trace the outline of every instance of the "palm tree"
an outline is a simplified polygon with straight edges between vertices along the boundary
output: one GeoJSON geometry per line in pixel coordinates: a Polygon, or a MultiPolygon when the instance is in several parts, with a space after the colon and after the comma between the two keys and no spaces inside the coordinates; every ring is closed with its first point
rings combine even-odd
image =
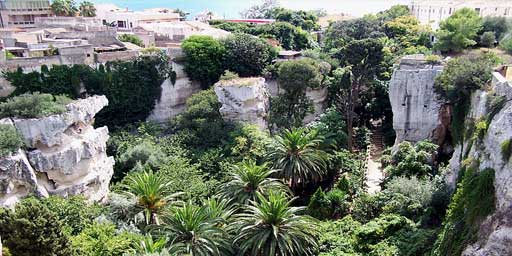
{"type": "Polygon", "coordinates": [[[326,169],[328,161],[328,154],[320,148],[323,139],[315,129],[309,130],[300,127],[299,129],[285,130],[282,134],[275,137],[271,148],[267,156],[269,160],[273,163],[273,168],[279,170],[278,174],[294,189],[300,184],[305,184],[309,182],[316,182],[322,179],[322,176],[326,173],[326,169]]]}
{"type": "Polygon", "coordinates": [[[269,177],[276,172],[269,169],[266,164],[261,165],[257,165],[255,161],[245,161],[238,165],[234,165],[232,168],[231,180],[222,187],[220,193],[221,197],[228,199],[233,199],[240,204],[244,204],[251,200],[255,201],[257,199],[256,195],[257,193],[266,194],[272,190],[286,191],[288,189],[278,180],[269,177]]]}
{"type": "Polygon", "coordinates": [[[79,7],[80,13],[81,16],[86,17],[95,17],[96,15],[96,9],[93,3],[88,1],[85,1],[81,3],[79,7]]]}
{"type": "Polygon", "coordinates": [[[138,242],[140,243],[135,243],[133,247],[135,252],[133,255],[146,255],[157,254],[161,253],[166,252],[167,249],[165,247],[168,241],[167,237],[163,236],[156,240],[150,235],[146,235],[138,242]]]}
{"type": "Polygon", "coordinates": [[[247,207],[245,212],[238,215],[239,220],[235,223],[237,236],[234,241],[240,247],[240,255],[250,255],[254,256],[269,255],[289,256],[294,255],[313,255],[318,247],[317,239],[318,235],[316,228],[316,219],[306,215],[302,216],[297,214],[305,209],[305,207],[291,207],[291,201],[284,194],[271,192],[267,198],[258,193],[258,201],[251,201],[251,205],[247,207]]]}
{"type": "Polygon", "coordinates": [[[170,251],[171,255],[190,255],[194,256],[211,255],[215,256],[228,255],[232,252],[229,238],[227,234],[218,224],[223,221],[217,218],[210,218],[210,215],[205,206],[200,207],[196,206],[189,202],[178,208],[174,208],[170,214],[166,216],[166,225],[163,230],[171,236],[170,251]]]}
{"type": "Polygon", "coordinates": [[[182,193],[172,193],[170,189],[171,187],[171,183],[162,173],[155,173],[149,168],[143,171],[139,171],[129,174],[125,179],[122,186],[128,195],[136,198],[137,200],[138,206],[142,208],[144,213],[146,224],[154,224],[159,225],[159,217],[168,205],[172,202],[176,203],[176,198],[182,193]]]}
{"type": "Polygon", "coordinates": [[[51,6],[52,11],[55,15],[60,16],[74,16],[77,11],[77,9],[74,1],[72,0],[53,0],[51,6]]]}

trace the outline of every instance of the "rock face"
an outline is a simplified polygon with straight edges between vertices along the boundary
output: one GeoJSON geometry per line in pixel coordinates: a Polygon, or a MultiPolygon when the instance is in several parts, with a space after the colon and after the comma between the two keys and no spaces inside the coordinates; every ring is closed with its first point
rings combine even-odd
{"type": "Polygon", "coordinates": [[[471,245],[464,251],[463,255],[512,255],[512,163],[510,159],[504,159],[501,148],[502,143],[508,140],[512,139],[512,85],[508,82],[498,73],[494,73],[493,89],[494,95],[490,92],[480,91],[473,93],[471,103],[471,110],[467,119],[475,121],[484,120],[488,116],[491,111],[489,102],[496,97],[504,97],[506,100],[504,107],[496,114],[488,126],[488,129],[485,135],[480,141],[471,143],[467,141],[457,146],[450,162],[451,175],[449,177],[449,181],[454,187],[460,168],[461,160],[468,159],[478,160],[480,170],[490,168],[495,170],[495,182],[494,182],[496,201],[496,211],[487,218],[480,227],[478,235],[478,240],[475,244],[471,245]]]}
{"type": "Polygon", "coordinates": [[[443,143],[448,129],[450,117],[450,110],[439,97],[434,90],[434,86],[435,78],[443,71],[443,66],[434,65],[428,64],[425,60],[423,55],[411,55],[403,58],[400,63],[398,68],[394,71],[389,88],[389,95],[393,113],[393,126],[396,133],[396,145],[404,141],[417,142],[422,140],[429,139],[439,144],[443,143]]]}
{"type": "Polygon", "coordinates": [[[95,129],[92,126],[95,114],[109,103],[105,96],[95,96],[85,99],[76,101],[67,105],[67,111],[61,114],[35,119],[26,119],[10,118],[1,120],[1,122],[13,125],[24,138],[27,150],[20,150],[15,154],[0,159],[0,205],[11,206],[24,197],[31,195],[42,197],[53,195],[67,196],[76,195],[82,195],[92,201],[102,201],[108,193],[108,186],[113,173],[114,159],[106,155],[106,143],[109,137],[107,127],[95,129]]]}
{"type": "Polygon", "coordinates": [[[176,73],[177,77],[174,86],[170,80],[166,80],[161,86],[162,90],[161,97],[147,120],[162,123],[170,119],[183,112],[185,109],[186,100],[195,93],[201,90],[200,84],[189,79],[183,69],[183,66],[179,64],[173,63],[173,69],[176,73]]]}
{"type": "Polygon", "coordinates": [[[263,129],[267,129],[267,124],[266,117],[269,105],[269,94],[265,85],[265,78],[241,78],[224,81],[216,83],[214,89],[219,101],[222,105],[220,111],[223,117],[228,120],[254,124],[263,129]]]}

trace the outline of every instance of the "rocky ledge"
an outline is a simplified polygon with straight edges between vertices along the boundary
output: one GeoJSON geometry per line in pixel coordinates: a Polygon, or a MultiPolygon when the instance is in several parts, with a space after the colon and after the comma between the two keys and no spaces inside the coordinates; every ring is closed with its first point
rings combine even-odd
{"type": "Polygon", "coordinates": [[[269,105],[269,94],[266,87],[264,78],[238,78],[225,81],[221,81],[216,84],[214,88],[219,101],[222,105],[220,111],[224,119],[232,121],[243,122],[254,124],[263,129],[267,128],[266,117],[269,105]]]}
{"type": "Polygon", "coordinates": [[[20,150],[16,153],[0,159],[0,205],[10,207],[22,198],[32,195],[40,197],[46,197],[50,195],[70,196],[75,195],[81,195],[92,201],[101,201],[107,196],[109,183],[113,173],[114,159],[106,155],[106,143],[109,137],[107,127],[93,129],[94,115],[109,103],[105,96],[94,96],[89,98],[76,101],[67,105],[67,111],[61,114],[46,117],[29,119],[11,118],[1,119],[0,123],[8,124],[15,127],[25,140],[26,149],[20,150]]]}

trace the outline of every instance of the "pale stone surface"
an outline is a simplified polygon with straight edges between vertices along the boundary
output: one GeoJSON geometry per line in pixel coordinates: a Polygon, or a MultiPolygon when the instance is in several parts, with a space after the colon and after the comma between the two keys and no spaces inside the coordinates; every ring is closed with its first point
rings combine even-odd
{"type": "MultiPolygon", "coordinates": [[[[480,164],[479,169],[482,170],[488,168],[495,169],[495,181],[496,211],[486,219],[479,229],[478,235],[479,239],[476,243],[471,245],[464,251],[463,255],[512,255],[512,162],[508,159],[503,159],[501,148],[503,142],[512,138],[512,86],[507,82],[500,81],[495,79],[493,83],[493,90],[500,96],[506,97],[507,102],[503,108],[493,119],[489,126],[486,134],[480,142],[474,142],[472,146],[467,141],[461,145],[457,145],[454,152],[453,157],[450,161],[450,174],[447,178],[451,185],[455,186],[457,178],[459,174],[461,160],[468,158],[478,160],[480,164]]],[[[484,91],[477,91],[472,95],[471,104],[471,108],[468,118],[475,120],[483,120],[489,114],[490,110],[486,107],[489,97],[489,93],[484,91]]]]}
{"type": "Polygon", "coordinates": [[[67,112],[47,117],[30,119],[8,118],[0,121],[14,126],[26,140],[27,150],[20,150],[15,154],[0,159],[0,205],[11,207],[18,201],[26,196],[33,195],[40,197],[46,197],[50,195],[70,196],[75,195],[82,195],[92,201],[101,201],[106,197],[109,191],[108,186],[113,173],[114,159],[106,155],[106,143],[109,137],[107,127],[94,129],[92,125],[95,114],[109,103],[105,96],[95,96],[85,99],[76,101],[67,105],[67,112]]]}
{"type": "Polygon", "coordinates": [[[267,129],[267,124],[266,117],[269,105],[269,94],[265,85],[265,78],[241,78],[227,81],[221,81],[214,85],[214,89],[219,101],[222,105],[220,111],[223,117],[228,120],[235,121],[244,122],[256,125],[263,129],[267,129]]]}
{"type": "Polygon", "coordinates": [[[442,72],[444,66],[434,66],[427,63],[422,55],[405,56],[401,61],[399,67],[394,71],[389,88],[389,95],[393,113],[393,126],[396,133],[396,145],[404,141],[418,142],[422,140],[429,139],[435,142],[442,143],[443,130],[447,130],[443,123],[443,116],[442,112],[444,103],[436,93],[434,87],[435,78],[442,72]]]}
{"type": "Polygon", "coordinates": [[[183,69],[184,67],[179,64],[173,63],[173,70],[177,73],[177,78],[175,84],[173,85],[170,80],[166,80],[161,86],[162,89],[161,96],[147,120],[156,122],[163,123],[183,112],[185,109],[186,100],[195,93],[199,92],[202,88],[198,82],[192,81],[188,78],[183,69]]]}

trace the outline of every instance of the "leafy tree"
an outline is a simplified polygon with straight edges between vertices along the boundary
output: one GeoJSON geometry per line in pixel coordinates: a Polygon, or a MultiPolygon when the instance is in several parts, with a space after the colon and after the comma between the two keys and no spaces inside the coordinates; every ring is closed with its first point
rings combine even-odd
{"type": "Polygon", "coordinates": [[[315,61],[308,59],[302,59],[304,60],[289,61],[279,64],[277,73],[277,77],[279,88],[284,90],[284,93],[274,98],[271,103],[269,122],[277,128],[287,128],[298,127],[302,125],[303,121],[307,114],[312,112],[312,104],[310,100],[306,95],[306,88],[319,88],[322,84],[323,76],[319,64],[315,61]]]}
{"type": "Polygon", "coordinates": [[[461,57],[450,60],[440,76],[436,80],[435,85],[441,95],[447,99],[453,106],[453,112],[451,126],[452,137],[456,143],[464,140],[464,121],[469,110],[471,94],[476,90],[484,88],[491,82],[493,68],[499,61],[495,55],[483,55],[474,57],[461,57]]]}
{"type": "Polygon", "coordinates": [[[85,1],[81,2],[79,7],[80,13],[81,16],[86,17],[95,17],[96,15],[96,9],[94,5],[94,3],[88,1],[85,1]]]}
{"type": "Polygon", "coordinates": [[[119,35],[118,39],[123,42],[129,42],[141,47],[144,47],[143,42],[138,36],[131,34],[123,34],[119,35]]]}
{"type": "Polygon", "coordinates": [[[408,6],[406,5],[394,5],[389,9],[378,13],[377,16],[383,22],[385,22],[393,20],[406,16],[410,16],[410,11],[408,6]]]}
{"type": "Polygon", "coordinates": [[[486,16],[488,17],[484,17],[483,21],[482,32],[494,32],[497,40],[501,40],[509,31],[511,27],[511,23],[510,22],[507,18],[503,17],[498,17],[486,16]]]}
{"type": "Polygon", "coordinates": [[[251,34],[256,35],[263,38],[274,39],[278,41],[281,47],[288,50],[300,50],[307,49],[312,47],[313,43],[308,32],[287,22],[273,22],[275,23],[257,26],[253,29],[248,32],[251,34]]]}
{"type": "Polygon", "coordinates": [[[76,3],[72,0],[53,0],[51,4],[51,8],[53,13],[58,16],[73,16],[78,12],[78,8],[76,7],[76,3]]]}
{"type": "Polygon", "coordinates": [[[9,248],[10,252],[14,255],[26,256],[35,255],[47,256],[56,255],[73,255],[70,241],[63,231],[63,224],[54,213],[38,200],[33,198],[29,198],[22,201],[16,205],[14,211],[7,209],[0,210],[0,232],[3,244],[9,248]]]}
{"type": "Polygon", "coordinates": [[[342,191],[338,189],[334,189],[325,193],[322,188],[318,188],[316,192],[312,196],[309,201],[308,206],[308,214],[316,218],[323,220],[336,217],[346,213],[348,210],[348,206],[346,202],[347,196],[346,192],[342,191]]]}
{"type": "Polygon", "coordinates": [[[379,40],[373,39],[353,40],[345,46],[338,54],[341,63],[347,67],[345,69],[337,71],[337,81],[342,89],[339,93],[337,104],[338,111],[346,115],[347,123],[348,149],[352,150],[354,146],[353,137],[354,139],[354,121],[356,117],[355,111],[360,103],[360,98],[366,87],[371,83],[378,78],[382,70],[381,64],[384,60],[383,45],[379,40]]]}
{"type": "Polygon", "coordinates": [[[5,124],[0,124],[0,158],[1,158],[15,152],[24,145],[24,142],[22,137],[18,132],[14,126],[5,124]]]}
{"type": "Polygon", "coordinates": [[[269,13],[273,8],[277,7],[277,1],[275,0],[262,0],[260,5],[256,5],[252,6],[248,9],[240,13],[242,17],[252,19],[256,19],[267,18],[269,13]]]}
{"type": "Polygon", "coordinates": [[[325,36],[325,42],[324,42],[326,50],[335,50],[343,47],[350,42],[354,40],[360,40],[370,38],[378,38],[386,35],[382,31],[379,20],[374,17],[367,16],[362,18],[343,21],[339,21],[331,24],[328,29],[325,36]]]}
{"type": "Polygon", "coordinates": [[[229,237],[225,231],[218,225],[221,221],[221,218],[212,218],[206,206],[199,207],[190,203],[186,203],[181,207],[173,208],[171,214],[166,217],[166,225],[164,228],[171,238],[170,243],[170,251],[172,255],[212,255],[217,256],[230,254],[231,248],[229,237]]]}
{"type": "Polygon", "coordinates": [[[496,36],[494,32],[492,32],[488,31],[483,33],[480,38],[480,44],[485,47],[494,47],[494,45],[496,41],[496,36]]]}
{"type": "Polygon", "coordinates": [[[312,217],[299,215],[300,211],[304,210],[304,207],[291,207],[292,202],[283,194],[273,192],[268,195],[268,199],[260,194],[257,201],[251,201],[251,205],[246,207],[244,213],[238,215],[237,221],[234,223],[237,227],[236,232],[235,244],[239,245],[241,255],[280,255],[284,256],[295,255],[314,255],[318,246],[316,222],[312,217]]]}
{"type": "Polygon", "coordinates": [[[170,192],[170,182],[163,173],[155,173],[151,170],[145,170],[143,171],[135,172],[127,176],[123,181],[122,187],[123,187],[128,195],[137,199],[139,208],[141,207],[145,217],[146,224],[159,224],[159,217],[168,205],[174,201],[179,194],[170,192]]]}
{"type": "Polygon", "coordinates": [[[140,141],[135,145],[134,145],[118,156],[116,160],[115,170],[114,172],[113,181],[119,181],[123,179],[129,172],[134,170],[137,165],[152,168],[150,169],[156,170],[166,162],[166,156],[160,147],[149,141],[140,141]]]}
{"type": "Polygon", "coordinates": [[[209,36],[191,36],[181,44],[186,56],[185,70],[191,79],[199,81],[204,89],[208,88],[213,84],[218,81],[224,71],[223,66],[223,57],[226,52],[224,47],[220,42],[209,36]]]}
{"type": "Polygon", "coordinates": [[[274,169],[278,170],[278,175],[284,179],[289,184],[292,189],[296,189],[300,185],[304,185],[313,182],[317,182],[321,180],[326,173],[325,169],[328,163],[328,154],[319,147],[323,140],[319,135],[317,130],[308,130],[301,128],[300,129],[286,130],[280,135],[275,136],[273,143],[269,149],[268,158],[273,165],[274,169]]]}
{"type": "Polygon", "coordinates": [[[229,133],[229,142],[227,146],[230,156],[236,158],[240,160],[255,160],[259,163],[263,159],[266,152],[266,148],[271,141],[268,132],[262,131],[259,127],[255,125],[245,124],[240,124],[242,125],[237,125],[233,131],[229,133]]]}
{"type": "Polygon", "coordinates": [[[440,28],[437,33],[438,39],[434,46],[435,49],[446,52],[459,52],[471,46],[476,45],[476,40],[478,33],[482,27],[482,19],[475,10],[468,8],[464,8],[459,10],[458,10],[451,16],[440,23],[440,28]]]}
{"type": "Polygon", "coordinates": [[[296,11],[279,7],[277,7],[270,10],[267,14],[267,18],[275,19],[280,22],[286,22],[290,23],[295,26],[299,27],[307,31],[311,31],[314,30],[319,29],[318,16],[314,12],[310,12],[301,10],[296,11]]]}
{"type": "Polygon", "coordinates": [[[337,112],[335,108],[329,108],[322,114],[317,122],[312,123],[310,127],[319,131],[319,134],[325,138],[328,145],[329,144],[335,146],[335,148],[347,148],[347,140],[346,125],[345,118],[340,114],[342,113],[337,112]]]}
{"type": "Polygon", "coordinates": [[[417,46],[429,46],[430,42],[430,36],[431,30],[429,26],[422,26],[417,18],[413,16],[401,16],[389,21],[384,24],[384,31],[388,37],[398,41],[401,48],[405,48],[417,46]]]}
{"type": "Polygon", "coordinates": [[[220,195],[224,198],[233,200],[241,204],[245,204],[249,202],[249,200],[253,201],[257,200],[257,194],[267,195],[271,191],[281,191],[286,192],[287,190],[283,183],[278,180],[270,177],[277,171],[269,170],[266,164],[258,166],[254,161],[246,161],[232,167],[231,180],[222,187],[220,195]]]}
{"type": "Polygon", "coordinates": [[[277,52],[273,47],[263,40],[254,36],[246,34],[235,34],[223,40],[222,43],[226,50],[225,59],[225,69],[234,72],[243,77],[254,76],[259,76],[267,65],[270,65],[273,59],[277,58],[277,52]]]}

